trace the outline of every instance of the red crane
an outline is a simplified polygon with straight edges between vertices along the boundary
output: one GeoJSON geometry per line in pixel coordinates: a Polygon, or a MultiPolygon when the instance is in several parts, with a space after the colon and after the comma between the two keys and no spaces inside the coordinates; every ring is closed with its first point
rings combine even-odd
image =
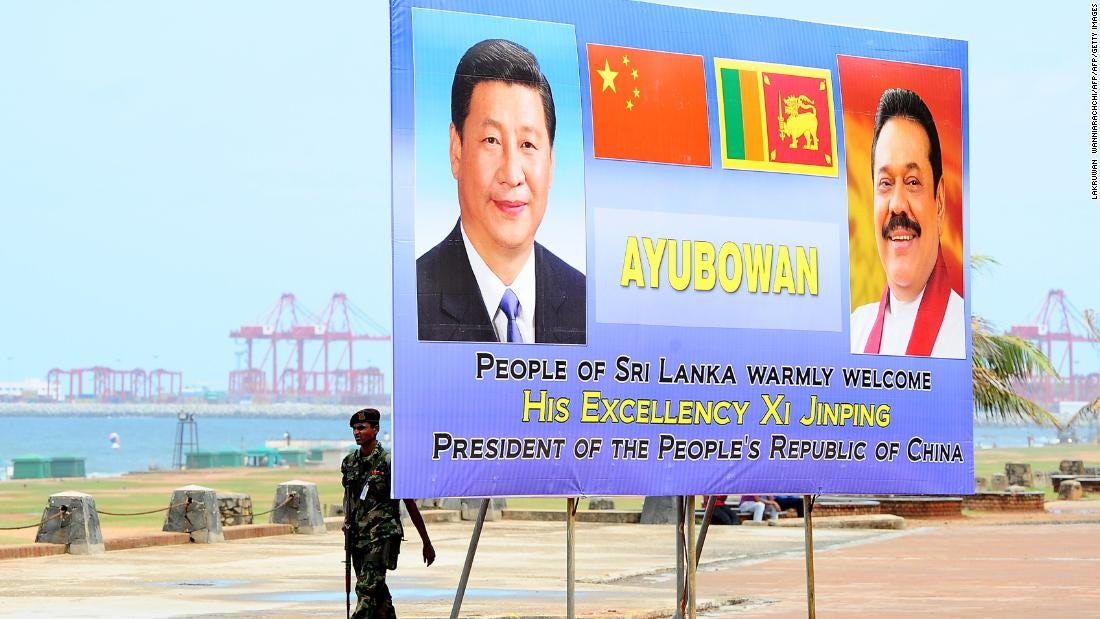
{"type": "Polygon", "coordinates": [[[181,372],[167,370],[159,368],[148,373],[146,393],[149,400],[163,402],[173,402],[180,399],[182,391],[183,381],[181,372]]]}
{"type": "Polygon", "coordinates": [[[271,310],[256,324],[243,326],[229,334],[231,338],[245,340],[246,368],[230,372],[229,397],[234,401],[258,397],[279,400],[387,403],[389,396],[385,393],[384,374],[376,367],[356,367],[356,342],[383,342],[392,339],[385,329],[352,304],[344,293],[336,293],[318,317],[297,302],[293,294],[285,293],[271,310]],[[257,341],[268,344],[262,359],[256,364],[254,355],[257,341]],[[280,342],[286,342],[288,346],[280,354],[280,342]],[[267,371],[270,366],[270,381],[267,371]]]}
{"type": "Polygon", "coordinates": [[[1083,399],[1091,399],[1100,395],[1100,374],[1094,372],[1084,375],[1077,374],[1074,364],[1074,345],[1100,343],[1100,338],[1091,333],[1083,316],[1068,300],[1063,290],[1050,290],[1047,296],[1033,321],[1029,324],[1012,326],[1009,333],[1032,342],[1045,353],[1062,378],[1058,382],[1047,376],[1042,376],[1039,380],[1024,386],[1025,393],[1041,404],[1052,405],[1060,401],[1079,401],[1083,399]]]}
{"type": "Polygon", "coordinates": [[[58,400],[76,400],[81,399],[108,402],[172,401],[179,400],[182,387],[182,373],[159,369],[148,372],[139,368],[131,370],[118,370],[102,366],[97,366],[90,368],[80,368],[68,370],[57,368],[51,369],[47,376],[48,392],[51,398],[58,400]],[[84,392],[86,382],[92,388],[91,392],[84,392]]]}

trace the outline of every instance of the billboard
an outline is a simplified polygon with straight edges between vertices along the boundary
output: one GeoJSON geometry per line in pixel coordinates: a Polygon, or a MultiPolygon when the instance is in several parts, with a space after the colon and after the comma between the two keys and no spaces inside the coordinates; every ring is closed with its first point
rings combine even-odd
{"type": "Polygon", "coordinates": [[[614,0],[514,3],[485,0],[391,0],[394,302],[394,491],[397,496],[634,495],[769,493],[967,493],[973,488],[967,162],[967,45],[961,41],[614,0]]]}

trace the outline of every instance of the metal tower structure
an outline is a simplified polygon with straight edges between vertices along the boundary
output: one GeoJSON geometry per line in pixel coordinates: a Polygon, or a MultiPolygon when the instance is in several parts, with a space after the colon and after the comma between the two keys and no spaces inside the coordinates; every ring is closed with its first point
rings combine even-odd
{"type": "Polygon", "coordinates": [[[1083,345],[1095,345],[1100,343],[1100,338],[1089,331],[1084,315],[1071,304],[1063,290],[1050,290],[1035,318],[1029,324],[1011,326],[1009,333],[1031,342],[1046,354],[1062,379],[1057,381],[1045,376],[1034,382],[1024,386],[1024,392],[1038,403],[1049,406],[1061,401],[1074,402],[1100,397],[1100,373],[1079,374],[1075,366],[1074,355],[1076,347],[1079,354],[1083,345]]]}
{"type": "Polygon", "coordinates": [[[176,429],[172,468],[180,471],[186,467],[186,454],[198,451],[199,447],[197,424],[194,417],[194,413],[188,413],[181,410],[177,417],[178,421],[176,429]]]}
{"type": "Polygon", "coordinates": [[[356,366],[356,343],[389,341],[392,337],[381,326],[352,304],[344,293],[335,293],[319,316],[299,304],[293,294],[286,292],[257,324],[245,325],[231,332],[229,337],[244,341],[246,367],[229,373],[229,398],[234,401],[258,397],[275,400],[387,403],[389,397],[385,390],[384,374],[376,367],[356,366]],[[264,350],[261,360],[256,360],[257,344],[264,350]]]}

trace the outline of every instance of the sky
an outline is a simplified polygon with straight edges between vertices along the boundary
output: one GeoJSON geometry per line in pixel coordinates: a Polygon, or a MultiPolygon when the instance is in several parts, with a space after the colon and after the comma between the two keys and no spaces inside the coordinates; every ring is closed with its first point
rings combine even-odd
{"type": "MultiPolygon", "coordinates": [[[[185,384],[224,389],[229,371],[239,366],[242,348],[229,337],[230,330],[259,322],[286,292],[316,315],[338,291],[385,329],[391,326],[388,3],[354,0],[305,3],[273,0],[154,2],[142,0],[32,2],[0,1],[0,381],[43,377],[54,367],[162,368],[183,372],[185,384]]],[[[1034,320],[1049,290],[1062,289],[1077,310],[1100,309],[1095,235],[1100,226],[1100,203],[1090,197],[1090,3],[1031,3],[1013,8],[934,0],[902,7],[873,2],[794,3],[681,0],[670,4],[967,40],[969,44],[970,178],[970,250],[1000,263],[972,277],[972,309],[1002,329],[1034,320]]],[[[376,344],[366,350],[367,364],[388,368],[388,349],[376,344]]],[[[1098,371],[1093,350],[1078,362],[1098,371]]]]}

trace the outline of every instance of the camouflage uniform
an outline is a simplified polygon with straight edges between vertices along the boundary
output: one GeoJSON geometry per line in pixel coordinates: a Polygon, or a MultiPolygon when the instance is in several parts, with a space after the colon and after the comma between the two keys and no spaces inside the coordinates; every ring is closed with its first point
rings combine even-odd
{"type": "Polygon", "coordinates": [[[358,450],[345,457],[341,465],[342,477],[354,541],[352,556],[357,575],[355,590],[358,600],[353,619],[396,619],[391,596],[385,580],[387,566],[393,570],[403,534],[398,500],[390,498],[391,478],[390,455],[379,443],[369,455],[365,456],[358,450]]]}

